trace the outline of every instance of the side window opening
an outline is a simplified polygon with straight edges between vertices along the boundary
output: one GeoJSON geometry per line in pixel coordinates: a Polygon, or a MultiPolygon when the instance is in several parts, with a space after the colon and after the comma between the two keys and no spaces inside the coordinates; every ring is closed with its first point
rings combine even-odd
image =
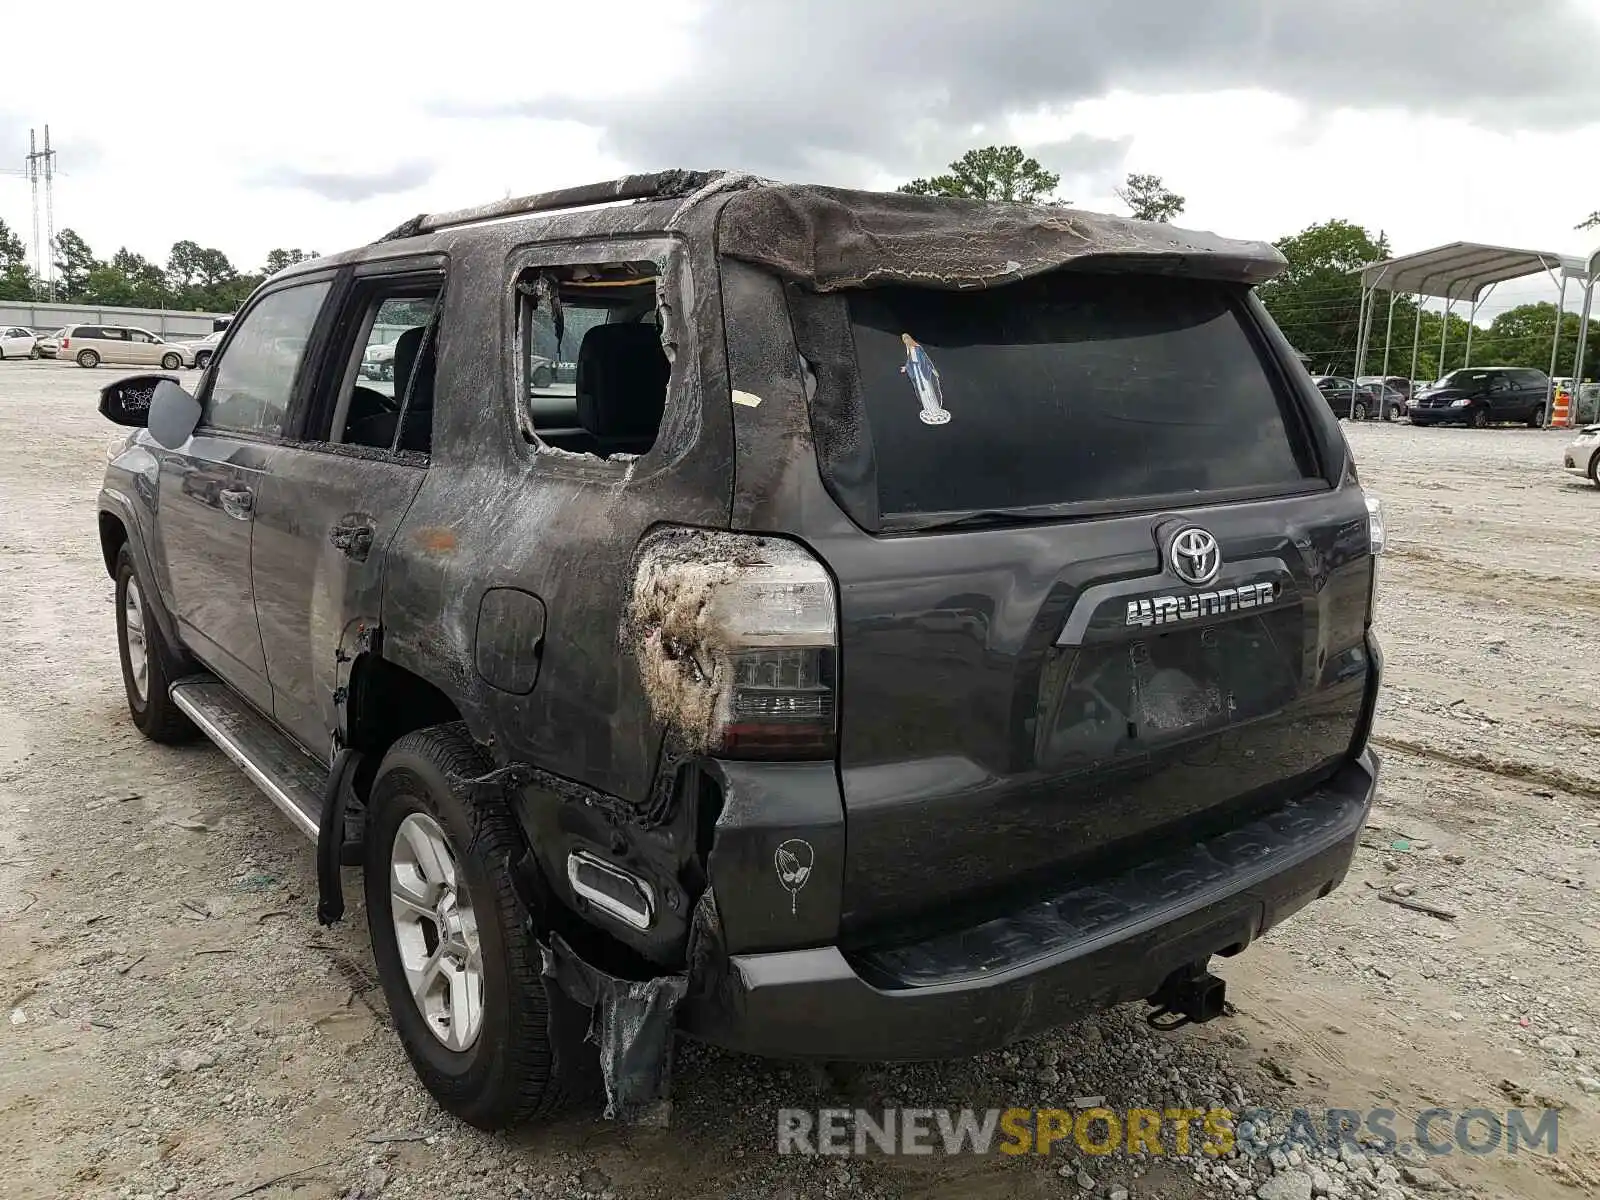
{"type": "Polygon", "coordinates": [[[439,284],[411,284],[370,296],[366,301],[342,376],[331,423],[333,443],[423,454],[431,453],[435,371],[437,353],[439,284]]]}
{"type": "Polygon", "coordinates": [[[664,412],[671,366],[661,345],[656,306],[657,265],[649,262],[621,262],[529,269],[518,279],[518,332],[524,405],[519,412],[523,434],[530,442],[603,459],[638,456],[651,450],[664,412]]]}

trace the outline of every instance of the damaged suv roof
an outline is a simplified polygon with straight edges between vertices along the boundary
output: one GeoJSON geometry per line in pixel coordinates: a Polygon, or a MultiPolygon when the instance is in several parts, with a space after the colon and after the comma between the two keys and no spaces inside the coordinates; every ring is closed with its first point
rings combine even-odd
{"type": "Polygon", "coordinates": [[[720,254],[759,265],[818,292],[899,284],[952,289],[988,288],[1064,267],[1168,273],[1254,285],[1278,275],[1288,264],[1271,243],[1236,239],[1063,206],[923,196],[775,182],[732,172],[673,171],[511,199],[447,213],[417,215],[379,240],[386,243],[470,224],[635,200],[629,208],[607,207],[553,218],[580,230],[660,232],[682,226],[708,198],[733,192],[722,207],[717,241],[720,254]]]}

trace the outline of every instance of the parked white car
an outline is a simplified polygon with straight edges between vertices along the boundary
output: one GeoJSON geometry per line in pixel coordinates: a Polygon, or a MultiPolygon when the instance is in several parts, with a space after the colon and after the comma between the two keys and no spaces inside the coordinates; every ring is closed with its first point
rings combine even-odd
{"type": "Polygon", "coordinates": [[[21,327],[0,327],[0,359],[14,358],[40,358],[36,336],[31,330],[21,327]]]}
{"type": "Polygon", "coordinates": [[[82,367],[93,368],[103,363],[158,366],[167,370],[175,370],[194,363],[195,353],[182,343],[168,342],[148,331],[136,327],[78,324],[65,327],[39,342],[41,352],[50,357],[75,360],[82,367]]]}
{"type": "Polygon", "coordinates": [[[178,344],[180,348],[187,351],[191,357],[191,361],[186,364],[205,370],[227,330],[217,330],[201,339],[184,341],[178,344]]]}
{"type": "Polygon", "coordinates": [[[365,378],[385,381],[394,379],[394,361],[395,347],[394,343],[370,344],[365,351],[359,369],[360,375],[365,378]]]}

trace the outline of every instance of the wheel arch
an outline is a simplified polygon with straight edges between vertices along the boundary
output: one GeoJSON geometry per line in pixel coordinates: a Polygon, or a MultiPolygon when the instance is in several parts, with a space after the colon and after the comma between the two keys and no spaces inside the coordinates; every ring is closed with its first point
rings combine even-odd
{"type": "Polygon", "coordinates": [[[98,527],[103,560],[108,575],[115,579],[116,573],[116,563],[121,547],[128,542],[130,537],[127,526],[117,514],[101,509],[98,513],[98,527]]]}
{"type": "Polygon", "coordinates": [[[389,747],[406,734],[425,728],[464,720],[455,702],[441,689],[423,677],[384,657],[375,639],[368,638],[368,647],[350,655],[347,678],[340,683],[345,693],[345,727],[340,733],[348,746],[363,753],[375,767],[389,747]]]}

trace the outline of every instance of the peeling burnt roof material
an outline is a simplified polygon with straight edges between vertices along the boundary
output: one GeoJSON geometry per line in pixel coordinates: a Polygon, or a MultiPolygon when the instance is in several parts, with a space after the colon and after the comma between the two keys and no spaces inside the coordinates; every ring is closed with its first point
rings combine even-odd
{"type": "Polygon", "coordinates": [[[1058,206],[937,198],[811,186],[780,185],[740,191],[721,210],[719,252],[766,268],[818,292],[899,284],[960,290],[991,287],[1067,266],[1105,270],[1132,270],[1258,284],[1278,275],[1288,264],[1269,243],[1222,238],[1214,234],[1058,206]]]}
{"type": "Polygon", "coordinates": [[[716,182],[721,172],[670,170],[662,172],[627,176],[617,179],[501,200],[474,207],[431,214],[418,214],[379,239],[379,243],[412,237],[446,228],[502,218],[625,201],[656,201],[684,198],[716,182]]]}
{"type": "Polygon", "coordinates": [[[717,242],[719,253],[753,263],[818,292],[901,284],[957,290],[988,288],[1060,268],[1159,273],[1256,285],[1278,275],[1288,264],[1270,243],[1223,238],[1215,234],[1059,206],[927,197],[770,182],[744,173],[674,170],[567,188],[449,212],[416,216],[380,240],[389,241],[483,221],[624,201],[681,201],[666,224],[674,229],[705,202],[723,196],[717,242]]]}

